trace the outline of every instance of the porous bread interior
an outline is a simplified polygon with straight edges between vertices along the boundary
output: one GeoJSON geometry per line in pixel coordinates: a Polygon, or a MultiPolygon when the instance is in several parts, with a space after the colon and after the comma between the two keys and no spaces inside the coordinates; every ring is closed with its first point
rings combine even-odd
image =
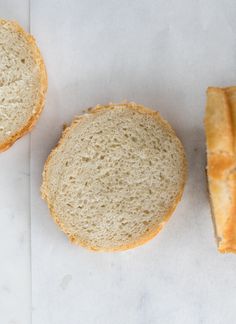
{"type": "Polygon", "coordinates": [[[0,26],[0,144],[5,142],[10,137],[25,125],[34,113],[36,113],[35,106],[39,99],[41,83],[40,82],[40,66],[36,63],[32,45],[22,32],[17,31],[16,24],[5,21],[1,21],[0,26]]]}
{"type": "Polygon", "coordinates": [[[45,168],[42,193],[56,217],[57,222],[73,241],[95,250],[118,250],[126,246],[136,245],[157,230],[167,214],[172,211],[177,199],[182,193],[185,179],[185,158],[182,145],[168,124],[161,119],[156,112],[156,118],[145,113],[120,105],[84,116],[73,123],[71,127],[67,129],[63,139],[51,155],[45,168]]]}

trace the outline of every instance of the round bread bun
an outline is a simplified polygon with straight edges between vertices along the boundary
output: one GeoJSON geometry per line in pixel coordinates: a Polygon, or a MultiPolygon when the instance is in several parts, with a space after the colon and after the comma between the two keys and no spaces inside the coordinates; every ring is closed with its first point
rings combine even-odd
{"type": "Polygon", "coordinates": [[[0,152],[7,149],[18,139],[31,130],[38,119],[44,105],[45,95],[47,88],[47,78],[45,66],[42,57],[33,37],[24,31],[16,22],[8,21],[0,19],[0,109],[0,152]]]}
{"type": "Polygon", "coordinates": [[[136,247],[151,239],[159,232],[174,210],[182,195],[186,177],[186,160],[183,146],[168,123],[156,112],[135,103],[127,103],[123,104],[111,104],[107,106],[100,106],[90,109],[88,113],[78,117],[64,131],[61,139],[46,161],[43,174],[43,183],[41,188],[42,196],[46,201],[54,220],[67,235],[71,241],[89,249],[97,251],[120,251],[136,247]]]}

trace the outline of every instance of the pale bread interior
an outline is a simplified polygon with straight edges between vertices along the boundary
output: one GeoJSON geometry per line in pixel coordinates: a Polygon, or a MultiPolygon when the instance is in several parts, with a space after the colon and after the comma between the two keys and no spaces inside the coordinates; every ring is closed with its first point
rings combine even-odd
{"type": "Polygon", "coordinates": [[[172,130],[158,115],[154,118],[148,114],[120,105],[84,116],[73,123],[56,149],[51,155],[45,168],[42,192],[55,216],[56,220],[71,239],[92,249],[103,250],[121,249],[132,245],[136,245],[157,230],[166,215],[172,210],[177,198],[182,192],[185,179],[185,159],[182,145],[172,130]]]}
{"type": "Polygon", "coordinates": [[[36,63],[32,47],[25,35],[17,29],[16,24],[0,20],[0,144],[3,143],[23,127],[34,113],[35,105],[39,101],[40,83],[40,68],[36,63]]]}

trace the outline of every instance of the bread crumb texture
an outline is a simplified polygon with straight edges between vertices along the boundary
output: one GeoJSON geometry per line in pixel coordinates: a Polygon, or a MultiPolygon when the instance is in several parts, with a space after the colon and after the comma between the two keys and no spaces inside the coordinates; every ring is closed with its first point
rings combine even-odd
{"type": "Polygon", "coordinates": [[[64,132],[62,138],[47,160],[43,173],[42,196],[47,201],[52,215],[61,228],[69,237],[71,241],[93,250],[108,251],[115,251],[128,249],[142,244],[157,234],[173,211],[182,194],[186,176],[186,161],[183,147],[168,123],[162,119],[158,113],[133,103],[125,104],[112,104],[108,106],[98,106],[94,108],[87,114],[77,117],[70,126],[64,132]]]}
{"type": "Polygon", "coordinates": [[[0,151],[4,151],[14,143],[19,138],[30,130],[37,120],[43,107],[45,95],[47,88],[47,77],[45,67],[41,55],[33,37],[27,33],[15,22],[3,20],[0,19],[0,151]]]}
{"type": "Polygon", "coordinates": [[[205,117],[205,125],[207,148],[207,167],[208,181],[211,203],[213,220],[218,247],[219,252],[232,252],[236,253],[236,87],[219,88],[211,87],[207,91],[207,101],[205,117]]]}

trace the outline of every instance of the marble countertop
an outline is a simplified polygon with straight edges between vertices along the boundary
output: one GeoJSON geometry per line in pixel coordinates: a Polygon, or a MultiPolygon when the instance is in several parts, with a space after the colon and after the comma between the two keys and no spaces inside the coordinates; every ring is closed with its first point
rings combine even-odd
{"type": "Polygon", "coordinates": [[[221,255],[216,250],[205,179],[205,151],[203,121],[206,89],[209,85],[224,86],[236,84],[236,1],[194,0],[167,1],[163,0],[86,0],[39,0],[0,0],[0,13],[3,18],[15,19],[36,37],[46,62],[48,73],[49,87],[45,109],[34,131],[19,141],[9,150],[0,154],[0,324],[219,324],[231,324],[236,322],[236,255],[221,255]],[[64,123],[68,123],[86,108],[99,103],[118,102],[125,99],[135,101],[158,110],[172,124],[185,146],[189,163],[189,177],[183,198],[172,218],[161,233],[149,243],[139,248],[121,253],[94,253],[70,244],[51,219],[47,207],[40,197],[39,190],[43,165],[47,156],[58,140],[64,123]]]}

